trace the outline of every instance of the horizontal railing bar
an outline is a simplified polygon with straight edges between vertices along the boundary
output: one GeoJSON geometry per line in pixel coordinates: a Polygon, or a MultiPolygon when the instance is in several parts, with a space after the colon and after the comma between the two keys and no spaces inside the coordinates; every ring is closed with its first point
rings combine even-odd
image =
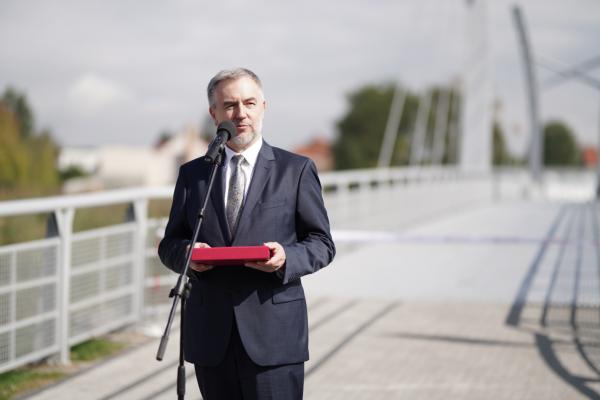
{"type": "MultiPolygon", "coordinates": [[[[171,300],[167,299],[168,300],[164,303],[148,305],[147,304],[144,310],[144,316],[148,317],[149,316],[153,316],[157,314],[160,314],[169,312],[171,307],[171,300]]],[[[176,321],[173,325],[174,328],[178,327],[176,321]]],[[[179,315],[180,311],[178,308],[177,312],[179,315]]]]}
{"type": "Polygon", "coordinates": [[[0,334],[10,331],[42,322],[50,320],[54,320],[58,321],[58,310],[56,309],[47,312],[16,321],[10,323],[5,325],[0,326],[0,334]]]}
{"type": "Polygon", "coordinates": [[[58,276],[54,275],[56,276],[51,276],[33,279],[4,286],[0,286],[0,295],[10,293],[14,291],[18,291],[46,285],[59,282],[58,276]]]}
{"type": "MultiPolygon", "coordinates": [[[[63,209],[72,208],[85,208],[124,203],[130,203],[137,200],[150,199],[170,199],[173,192],[173,185],[154,187],[139,187],[123,189],[110,190],[99,192],[29,199],[15,200],[0,202],[0,216],[6,216],[52,212],[63,209]]],[[[467,176],[455,167],[442,167],[429,166],[425,167],[401,167],[385,169],[369,169],[329,172],[319,174],[323,186],[336,186],[365,183],[373,181],[386,181],[392,179],[402,179],[411,178],[420,179],[432,177],[457,176],[467,176]]]]}
{"type": "Polygon", "coordinates": [[[69,347],[94,337],[104,334],[128,324],[136,323],[136,317],[133,313],[131,314],[119,319],[114,320],[109,323],[99,326],[95,328],[79,334],[68,339],[69,347]]]}
{"type": "Polygon", "coordinates": [[[150,187],[138,187],[134,188],[110,190],[99,192],[29,199],[15,200],[0,202],[0,216],[17,215],[50,212],[57,210],[71,208],[85,208],[132,202],[149,198],[164,199],[170,199],[173,192],[173,186],[150,187]]]}
{"type": "MultiPolygon", "coordinates": [[[[173,284],[177,282],[178,275],[172,273],[168,275],[161,275],[150,277],[145,277],[145,288],[152,288],[156,286],[163,286],[173,284]]],[[[193,280],[192,283],[193,286],[193,280]]]]}
{"type": "Polygon", "coordinates": [[[60,237],[53,237],[31,241],[0,246],[0,255],[2,254],[23,251],[46,248],[57,247],[60,243],[60,237]]]}
{"type": "Polygon", "coordinates": [[[73,241],[90,239],[95,238],[105,237],[112,234],[127,233],[135,233],[137,230],[137,226],[135,222],[125,222],[121,223],[112,225],[83,231],[74,232],[72,236],[73,241]]]}
{"type": "Polygon", "coordinates": [[[111,268],[123,263],[127,263],[134,262],[136,258],[135,254],[129,254],[121,255],[114,257],[108,258],[104,258],[94,262],[84,264],[76,265],[72,265],[71,272],[71,277],[82,275],[92,272],[101,271],[111,268]]]}
{"type": "Polygon", "coordinates": [[[131,284],[112,290],[101,293],[101,294],[86,298],[78,302],[72,302],[69,306],[69,312],[74,312],[106,301],[113,300],[120,297],[127,295],[131,295],[135,293],[136,288],[131,284]]]}

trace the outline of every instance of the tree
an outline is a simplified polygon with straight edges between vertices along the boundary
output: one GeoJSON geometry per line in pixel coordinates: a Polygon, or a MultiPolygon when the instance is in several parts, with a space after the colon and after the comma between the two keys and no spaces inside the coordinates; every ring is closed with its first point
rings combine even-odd
{"type": "Polygon", "coordinates": [[[19,132],[22,137],[25,138],[31,137],[34,133],[34,118],[33,113],[27,101],[26,96],[15,89],[10,87],[8,87],[5,91],[0,101],[14,114],[19,125],[19,132]]]}
{"type": "Polygon", "coordinates": [[[159,134],[158,138],[155,143],[154,147],[157,148],[161,147],[164,144],[171,140],[174,136],[174,135],[170,130],[164,129],[159,133],[159,134]]]}
{"type": "MultiPolygon", "coordinates": [[[[393,84],[371,85],[364,86],[353,92],[348,96],[349,110],[337,123],[338,137],[333,147],[335,159],[336,169],[363,168],[370,168],[376,166],[395,88],[393,84]]],[[[411,140],[415,125],[420,102],[420,98],[404,87],[407,91],[395,146],[393,152],[391,165],[407,165],[409,161],[411,140]]],[[[433,126],[435,125],[436,109],[441,93],[450,89],[441,87],[437,87],[429,90],[433,93],[425,141],[427,146],[431,148],[433,140],[433,126]]],[[[456,116],[459,111],[457,106],[445,116],[448,120],[444,134],[447,145],[450,139],[448,133],[455,121],[456,116]]],[[[450,146],[446,145],[443,160],[448,162],[450,146]]],[[[450,101],[455,101],[458,95],[455,91],[449,91],[450,101]]]]}
{"type": "Polygon", "coordinates": [[[26,184],[30,161],[26,148],[20,140],[19,125],[15,115],[0,101],[0,188],[12,187],[18,185],[26,184]]]}
{"type": "Polygon", "coordinates": [[[60,181],[59,175],[56,167],[56,160],[58,156],[58,147],[53,140],[50,132],[46,130],[38,133],[34,132],[33,113],[24,95],[13,89],[7,89],[0,101],[0,188],[6,197],[9,190],[15,192],[8,197],[23,195],[30,195],[38,193],[43,193],[49,190],[55,191],[60,181]]]}
{"type": "Polygon", "coordinates": [[[50,132],[45,130],[33,137],[26,139],[25,142],[29,148],[32,159],[30,177],[31,183],[35,183],[40,188],[55,188],[60,182],[60,174],[57,168],[57,162],[59,151],[58,147],[53,140],[50,132]]]}
{"type": "Polygon", "coordinates": [[[544,125],[544,164],[550,166],[573,166],[580,165],[580,150],[572,130],[564,123],[559,121],[551,121],[544,125]]]}
{"type": "Polygon", "coordinates": [[[385,86],[366,86],[349,95],[350,110],[337,124],[339,135],[334,147],[335,164],[337,169],[361,168],[375,167],[377,161],[380,147],[394,90],[392,85],[385,86]]]}
{"type": "Polygon", "coordinates": [[[510,163],[511,157],[509,153],[507,148],[504,134],[501,126],[498,121],[493,121],[493,132],[492,155],[492,161],[493,165],[506,165],[510,163]]]}

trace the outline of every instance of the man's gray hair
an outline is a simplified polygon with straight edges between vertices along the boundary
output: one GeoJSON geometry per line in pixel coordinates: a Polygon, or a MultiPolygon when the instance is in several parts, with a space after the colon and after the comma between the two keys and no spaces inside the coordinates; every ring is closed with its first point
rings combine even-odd
{"type": "Polygon", "coordinates": [[[218,84],[224,81],[229,80],[233,80],[238,79],[243,77],[247,77],[253,80],[259,87],[262,91],[262,83],[256,74],[248,69],[242,68],[237,68],[230,70],[223,70],[217,73],[210,81],[207,87],[207,94],[210,108],[214,106],[214,91],[218,84]]]}

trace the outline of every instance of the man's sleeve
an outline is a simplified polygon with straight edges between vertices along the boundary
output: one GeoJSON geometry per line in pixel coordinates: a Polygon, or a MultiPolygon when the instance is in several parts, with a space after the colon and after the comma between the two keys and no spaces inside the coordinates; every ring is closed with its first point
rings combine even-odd
{"type": "Polygon", "coordinates": [[[307,160],[301,173],[297,195],[296,208],[296,231],[298,242],[294,244],[283,246],[286,254],[286,261],[282,279],[284,284],[316,271],[328,265],[335,255],[335,246],[331,236],[329,222],[322,195],[322,190],[315,165],[311,160],[307,160]]]}
{"type": "Polygon", "coordinates": [[[190,238],[192,233],[186,220],[186,205],[187,191],[183,169],[180,168],[173,196],[172,204],[169,219],[165,230],[165,234],[159,245],[158,252],[160,258],[163,264],[175,272],[180,273],[183,267],[185,260],[186,247],[190,242],[190,238]]]}

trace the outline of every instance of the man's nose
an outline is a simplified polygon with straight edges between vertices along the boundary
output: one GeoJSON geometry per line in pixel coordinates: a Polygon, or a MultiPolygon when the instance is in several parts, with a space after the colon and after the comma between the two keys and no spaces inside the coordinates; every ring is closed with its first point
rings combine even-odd
{"type": "Polygon", "coordinates": [[[246,110],[244,106],[245,105],[240,105],[240,106],[235,108],[235,117],[239,119],[244,119],[246,116],[246,110]]]}

